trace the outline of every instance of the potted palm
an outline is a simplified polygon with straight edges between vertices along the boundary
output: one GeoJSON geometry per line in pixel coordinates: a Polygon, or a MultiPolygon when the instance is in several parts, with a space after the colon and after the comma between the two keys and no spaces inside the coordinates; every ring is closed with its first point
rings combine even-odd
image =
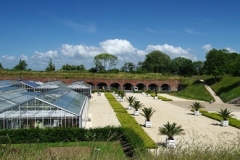
{"type": "Polygon", "coordinates": [[[146,118],[145,125],[145,127],[150,128],[152,125],[152,123],[150,119],[155,111],[152,107],[148,108],[144,107],[142,110],[143,113],[139,113],[146,118]]]}
{"type": "Polygon", "coordinates": [[[124,91],[120,91],[119,93],[120,99],[118,100],[122,102],[124,97],[125,97],[126,93],[124,91]]]}
{"type": "Polygon", "coordinates": [[[128,96],[126,99],[129,104],[128,107],[129,111],[131,109],[133,104],[136,99],[136,97],[132,96],[128,96]]]}
{"type": "Polygon", "coordinates": [[[135,109],[134,112],[134,116],[138,116],[139,114],[139,109],[144,106],[140,101],[134,101],[133,106],[131,106],[135,109]]]}
{"type": "Polygon", "coordinates": [[[199,102],[195,102],[191,105],[190,105],[194,111],[194,115],[196,116],[199,115],[199,109],[204,108],[204,106],[199,102]]]}
{"type": "Polygon", "coordinates": [[[158,99],[158,94],[157,96],[158,92],[159,91],[155,90],[155,95],[154,99],[158,100],[156,99],[158,99]]]}
{"type": "Polygon", "coordinates": [[[229,126],[229,123],[228,118],[232,117],[234,115],[230,114],[233,112],[231,111],[226,108],[224,109],[219,109],[221,110],[216,113],[222,118],[221,123],[222,126],[225,127],[229,126]]]}
{"type": "Polygon", "coordinates": [[[171,147],[175,148],[176,146],[175,140],[174,137],[175,135],[179,135],[184,134],[183,130],[181,125],[177,125],[175,122],[171,124],[168,121],[167,123],[162,126],[164,127],[159,127],[159,133],[163,135],[166,135],[167,136],[166,140],[166,144],[167,148],[171,147]]]}

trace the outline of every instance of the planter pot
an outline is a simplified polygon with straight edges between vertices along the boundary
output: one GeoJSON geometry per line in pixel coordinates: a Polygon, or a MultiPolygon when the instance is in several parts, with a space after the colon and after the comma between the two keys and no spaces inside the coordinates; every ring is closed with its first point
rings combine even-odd
{"type": "Polygon", "coordinates": [[[134,116],[138,116],[139,115],[139,111],[134,110],[136,111],[134,111],[134,116]]]}
{"type": "Polygon", "coordinates": [[[155,96],[154,99],[157,100],[158,98],[159,97],[155,96]]]}
{"type": "Polygon", "coordinates": [[[166,140],[166,147],[169,148],[176,148],[176,145],[175,140],[168,140],[168,137],[166,140]]]}
{"type": "Polygon", "coordinates": [[[194,111],[194,115],[196,116],[200,115],[200,112],[198,111],[194,111]]]}
{"type": "Polygon", "coordinates": [[[152,122],[150,121],[145,121],[145,127],[147,128],[151,128],[152,126],[152,122]]]}
{"type": "Polygon", "coordinates": [[[150,97],[150,94],[147,94],[148,97],[150,97]]]}
{"type": "Polygon", "coordinates": [[[225,127],[229,126],[229,121],[227,120],[222,120],[221,123],[222,126],[225,127]]]}

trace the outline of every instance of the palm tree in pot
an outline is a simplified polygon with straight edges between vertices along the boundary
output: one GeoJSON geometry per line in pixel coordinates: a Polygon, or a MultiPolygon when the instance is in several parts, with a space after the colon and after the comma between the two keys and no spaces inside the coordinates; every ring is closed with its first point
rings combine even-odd
{"type": "Polygon", "coordinates": [[[145,106],[139,101],[134,101],[133,106],[131,106],[135,109],[134,114],[136,116],[140,115],[139,114],[139,111],[138,111],[141,107],[145,106]]]}
{"type": "Polygon", "coordinates": [[[176,146],[174,138],[175,135],[180,135],[184,134],[184,128],[183,130],[181,125],[177,125],[175,122],[171,124],[168,121],[167,123],[162,126],[164,127],[159,127],[159,133],[163,135],[167,135],[166,142],[167,147],[173,147],[175,148],[176,146]]]}
{"type": "Polygon", "coordinates": [[[232,117],[234,115],[230,113],[232,113],[232,111],[231,111],[226,108],[224,109],[219,109],[221,110],[216,113],[222,118],[221,125],[225,127],[227,127],[229,124],[228,118],[232,117]]]}
{"type": "Polygon", "coordinates": [[[199,109],[204,108],[206,108],[199,102],[195,102],[191,105],[190,105],[194,111],[194,115],[199,115],[199,109]]]}
{"type": "Polygon", "coordinates": [[[129,104],[128,109],[131,109],[133,104],[136,99],[136,97],[132,96],[128,96],[126,99],[129,104]]]}
{"type": "Polygon", "coordinates": [[[147,128],[152,126],[152,123],[150,119],[153,115],[153,114],[155,111],[152,107],[148,108],[144,107],[142,110],[143,113],[139,113],[146,118],[145,124],[145,128],[146,126],[147,128]]]}
{"type": "Polygon", "coordinates": [[[120,91],[119,93],[120,99],[118,100],[122,102],[124,97],[126,96],[126,93],[124,91],[120,91]]]}
{"type": "Polygon", "coordinates": [[[155,96],[154,99],[158,99],[158,92],[156,88],[155,92],[155,96]]]}

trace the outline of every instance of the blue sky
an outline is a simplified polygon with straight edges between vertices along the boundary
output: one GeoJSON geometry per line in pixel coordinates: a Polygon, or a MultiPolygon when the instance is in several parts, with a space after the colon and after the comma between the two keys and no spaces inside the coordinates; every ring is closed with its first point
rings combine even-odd
{"type": "Polygon", "coordinates": [[[1,4],[0,15],[0,62],[4,68],[13,68],[22,59],[26,60],[28,67],[34,70],[45,70],[51,58],[57,69],[66,63],[74,65],[78,65],[82,64],[88,69],[94,66],[93,62],[94,56],[103,53],[108,53],[118,56],[119,62],[117,67],[121,67],[125,62],[132,62],[136,64],[140,61],[144,61],[146,55],[154,50],[160,50],[169,55],[172,59],[178,57],[185,57],[195,61],[199,60],[204,62],[206,53],[212,48],[221,49],[227,49],[233,52],[240,53],[240,8],[240,1],[236,0],[170,0],[166,1],[160,0],[69,0],[0,0],[1,4]]]}

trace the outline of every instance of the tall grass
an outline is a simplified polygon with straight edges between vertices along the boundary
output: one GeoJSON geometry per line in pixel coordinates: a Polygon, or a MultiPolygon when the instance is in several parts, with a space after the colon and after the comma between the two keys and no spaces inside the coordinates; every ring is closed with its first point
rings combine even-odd
{"type": "MultiPolygon", "coordinates": [[[[176,148],[166,148],[161,146],[157,149],[146,151],[140,150],[136,150],[134,156],[130,158],[126,157],[121,151],[121,145],[117,142],[88,142],[90,143],[82,142],[69,143],[67,142],[63,143],[47,144],[38,144],[40,143],[15,145],[13,144],[1,145],[0,155],[0,159],[7,160],[14,160],[18,159],[23,160],[30,160],[34,159],[43,160],[61,160],[65,159],[78,160],[102,160],[104,159],[125,160],[129,159],[134,160],[194,160],[240,160],[240,138],[233,138],[232,142],[228,142],[227,144],[223,141],[219,141],[215,148],[211,145],[203,143],[198,141],[202,135],[199,135],[196,133],[193,134],[195,141],[182,140],[178,144],[176,148]]],[[[203,137],[207,139],[208,141],[207,137],[203,137]]]]}

